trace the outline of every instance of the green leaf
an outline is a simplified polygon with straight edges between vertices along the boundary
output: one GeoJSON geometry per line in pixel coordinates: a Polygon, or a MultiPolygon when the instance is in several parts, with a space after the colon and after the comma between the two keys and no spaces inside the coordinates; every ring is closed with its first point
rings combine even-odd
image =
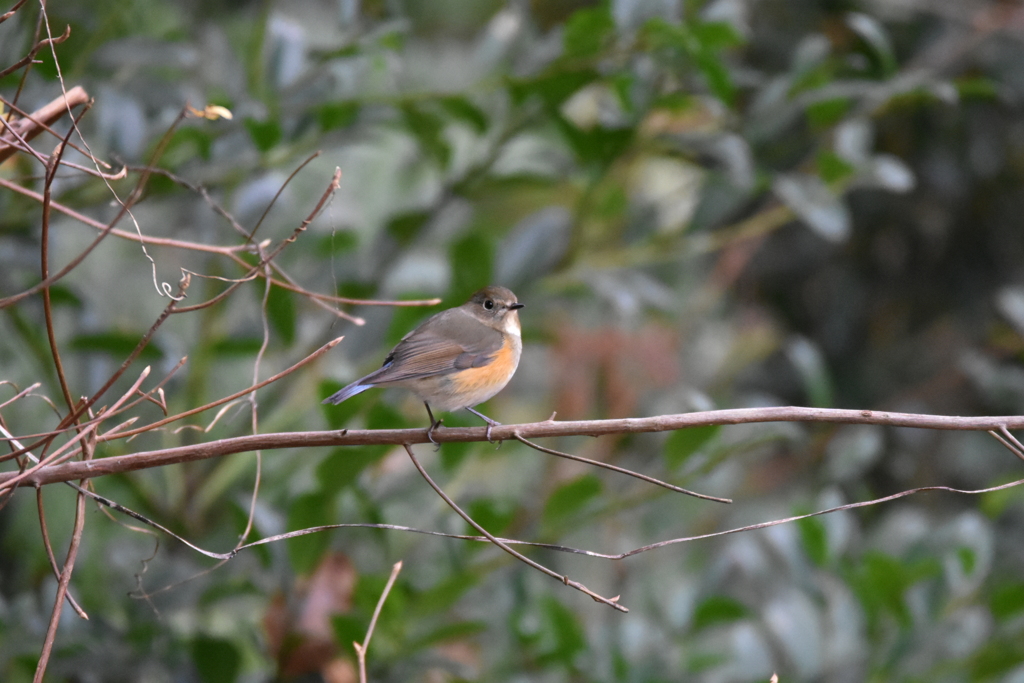
{"type": "Polygon", "coordinates": [[[464,639],[487,630],[488,624],[483,621],[459,621],[436,628],[407,645],[410,650],[420,649],[448,641],[464,639]]]}
{"type": "Polygon", "coordinates": [[[401,107],[401,111],[405,125],[418,141],[422,149],[443,167],[447,167],[451,157],[451,149],[443,135],[444,125],[442,119],[434,114],[412,104],[407,104],[401,107]]]}
{"type": "Polygon", "coordinates": [[[691,35],[683,26],[671,23],[658,16],[645,22],[643,29],[643,36],[652,49],[675,48],[690,53],[697,47],[691,35]]]}
{"type": "Polygon", "coordinates": [[[358,102],[350,101],[340,101],[327,103],[317,108],[316,113],[318,123],[321,129],[326,132],[334,129],[347,127],[355,121],[360,111],[361,106],[358,102]]]}
{"type": "MultiPolygon", "coordinates": [[[[322,410],[330,428],[335,430],[345,428],[356,414],[364,407],[367,401],[372,399],[365,393],[354,396],[339,404],[319,404],[322,410]]],[[[322,400],[334,394],[344,386],[340,382],[325,380],[320,383],[318,394],[322,400]]]]}
{"type": "Polygon", "coordinates": [[[730,655],[710,652],[696,652],[688,657],[684,666],[685,671],[689,673],[697,674],[723,665],[731,660],[730,655]]]}
{"type": "MultiPolygon", "coordinates": [[[[335,497],[328,493],[317,492],[301,495],[292,502],[288,511],[288,530],[293,531],[335,523],[335,497]]],[[[289,557],[293,568],[298,574],[307,574],[312,571],[329,546],[331,534],[328,530],[288,539],[286,543],[289,557]]]]}
{"type": "Polygon", "coordinates": [[[869,616],[875,617],[882,613],[892,614],[905,628],[911,626],[910,615],[904,599],[906,591],[921,580],[939,575],[942,568],[935,559],[929,558],[912,563],[904,563],[895,558],[876,552],[872,552],[864,555],[857,575],[852,582],[869,616]]]}
{"type": "Polygon", "coordinates": [[[492,279],[494,250],[492,239],[479,232],[473,232],[451,245],[449,259],[452,269],[452,278],[449,293],[449,299],[460,304],[467,300],[477,290],[490,284],[492,279]]]}
{"type": "Polygon", "coordinates": [[[704,78],[712,94],[728,106],[734,104],[736,91],[731,77],[725,65],[719,56],[709,51],[703,50],[694,55],[694,59],[704,78]]]}
{"type": "Polygon", "coordinates": [[[543,603],[543,622],[539,646],[538,662],[542,664],[559,663],[568,666],[573,665],[575,658],[587,649],[587,643],[585,633],[575,614],[553,597],[547,597],[543,603]]]}
{"type": "Polygon", "coordinates": [[[958,558],[965,573],[968,575],[972,574],[977,564],[977,556],[974,550],[968,547],[959,547],[956,552],[958,558]]]}
{"type": "Polygon", "coordinates": [[[562,485],[555,489],[546,501],[543,512],[544,522],[550,524],[559,522],[583,509],[589,502],[600,494],[602,489],[600,480],[592,475],[585,475],[577,479],[562,485]]]}
{"type": "Polygon", "coordinates": [[[398,240],[401,245],[406,246],[417,235],[419,231],[431,216],[431,212],[426,211],[417,210],[398,214],[391,218],[387,225],[387,231],[398,240]]]}
{"type": "Polygon", "coordinates": [[[355,232],[351,230],[334,230],[328,235],[324,235],[315,240],[316,246],[315,252],[319,255],[337,255],[353,251],[359,246],[359,235],[355,232]]]}
{"type": "Polygon", "coordinates": [[[714,625],[734,622],[748,616],[749,612],[743,604],[727,596],[721,595],[713,595],[700,602],[696,607],[693,614],[691,625],[694,631],[698,631],[714,625]]]}
{"type": "MultiPolygon", "coordinates": [[[[827,534],[825,526],[820,518],[806,518],[798,521],[797,524],[805,551],[810,559],[818,566],[824,566],[828,558],[828,551],[827,534]]],[[[806,514],[807,510],[795,510],[795,514],[806,514]]]]}
{"type": "Polygon", "coordinates": [[[563,36],[564,56],[569,59],[589,59],[598,56],[610,42],[615,30],[615,24],[609,8],[606,3],[597,7],[579,10],[573,14],[565,24],[563,36]]]}
{"type": "MultiPolygon", "coordinates": [[[[386,454],[388,446],[364,446],[342,447],[333,450],[329,456],[319,463],[316,469],[317,481],[324,492],[335,493],[346,487],[354,484],[362,471],[367,467],[373,464],[386,454]]],[[[403,416],[382,402],[372,403],[366,415],[367,429],[400,429],[406,427],[406,422],[403,416]]],[[[356,401],[358,397],[354,397],[331,408],[336,408],[356,401]]],[[[357,402],[355,410],[360,409],[357,402]]],[[[354,413],[349,412],[348,418],[354,413]]]]}
{"type": "MultiPolygon", "coordinates": [[[[451,472],[458,468],[479,444],[469,442],[459,443],[445,443],[439,452],[441,462],[446,471],[451,472]]],[[[481,425],[481,421],[467,411],[459,411],[444,414],[444,424],[448,427],[476,427],[481,425]]]]}
{"type": "Polygon", "coordinates": [[[839,122],[848,112],[852,103],[850,99],[845,97],[837,97],[810,103],[805,110],[809,121],[813,125],[820,128],[828,128],[839,122]]]}
{"type": "MultiPolygon", "coordinates": [[[[372,405],[367,415],[367,429],[399,429],[406,428],[408,425],[403,415],[385,403],[379,402],[372,405]]],[[[424,423],[427,418],[424,410],[424,423]]],[[[380,447],[386,449],[386,446],[380,447]]]]}
{"type": "Polygon", "coordinates": [[[997,620],[1004,620],[1024,612],[1024,583],[1013,583],[1000,587],[992,592],[989,603],[992,614],[997,620]]]}
{"type": "Polygon", "coordinates": [[[244,125],[257,149],[262,152],[267,152],[281,141],[283,137],[283,132],[278,122],[271,120],[262,122],[252,118],[245,118],[244,125]]]}
{"type": "Polygon", "coordinates": [[[535,96],[541,99],[550,111],[555,111],[573,94],[581,88],[597,79],[599,75],[596,71],[588,69],[569,71],[559,71],[530,79],[510,80],[509,87],[515,104],[521,104],[531,97],[535,96]]]}
{"type": "Polygon", "coordinates": [[[204,160],[209,160],[214,139],[207,127],[191,126],[185,126],[177,129],[173,134],[161,158],[161,163],[173,168],[184,162],[197,156],[204,160]]]}
{"type": "Polygon", "coordinates": [[[864,42],[870,49],[870,54],[878,64],[882,76],[888,77],[893,75],[898,67],[892,44],[889,37],[880,21],[872,16],[857,12],[851,12],[846,15],[846,23],[864,42]]]}
{"type": "Polygon", "coordinates": [[[967,77],[956,80],[954,84],[961,99],[970,99],[993,100],[997,99],[999,95],[999,86],[991,79],[983,77],[967,77]]]}
{"type": "Polygon", "coordinates": [[[429,614],[448,610],[469,590],[479,583],[479,576],[473,573],[462,571],[457,571],[432,587],[419,593],[411,606],[416,614],[429,614]]]}
{"type": "MultiPolygon", "coordinates": [[[[103,352],[118,358],[123,358],[131,353],[144,335],[144,332],[103,332],[92,334],[83,334],[73,337],[70,344],[71,348],[80,352],[103,352]]],[[[140,352],[139,359],[156,359],[164,357],[164,352],[151,340],[148,345],[140,352]]]]}
{"type": "MultiPolygon", "coordinates": [[[[381,598],[390,576],[379,574],[361,574],[358,579],[353,595],[353,605],[359,610],[366,614],[372,614],[381,598]]],[[[392,587],[381,609],[377,627],[395,632],[397,627],[402,623],[401,616],[406,610],[407,590],[403,581],[399,578],[392,587]]]]}
{"type": "Polygon", "coordinates": [[[971,681],[991,681],[1000,676],[1000,680],[1012,680],[1012,676],[1004,679],[1000,675],[1005,674],[1024,662],[1024,648],[1019,641],[1019,638],[1015,638],[1008,642],[1004,639],[991,638],[987,643],[971,657],[970,664],[971,681]]]}
{"type": "Polygon", "coordinates": [[[354,650],[352,646],[354,642],[363,643],[369,624],[369,618],[364,618],[360,616],[348,614],[331,615],[331,624],[335,639],[343,656],[355,658],[354,650]]]}
{"type": "Polygon", "coordinates": [[[440,98],[439,103],[445,110],[448,114],[457,119],[467,122],[477,132],[482,134],[487,131],[488,121],[486,114],[478,107],[471,102],[468,98],[459,96],[440,98]]]}
{"type": "Polygon", "coordinates": [[[192,659],[199,674],[200,679],[206,683],[228,683],[237,680],[241,663],[241,656],[237,648],[230,641],[206,636],[201,636],[192,641],[191,648],[192,659]]]}
{"type": "Polygon", "coordinates": [[[223,337],[217,340],[210,345],[210,352],[216,355],[229,356],[245,356],[252,355],[258,352],[262,345],[262,337],[247,336],[249,337],[223,337]]]}
{"type": "Polygon", "coordinates": [[[378,446],[350,446],[335,449],[323,460],[319,463],[316,469],[317,480],[323,490],[329,492],[337,492],[346,487],[355,484],[362,471],[379,460],[386,452],[386,447],[378,446]]]}
{"type": "Polygon", "coordinates": [[[847,178],[851,176],[856,172],[856,168],[837,154],[829,150],[822,150],[818,152],[816,160],[818,174],[825,183],[830,184],[847,178]]]}
{"type": "MultiPolygon", "coordinates": [[[[470,517],[492,534],[499,535],[510,525],[515,516],[516,506],[514,500],[504,499],[480,498],[470,502],[467,511],[470,517]]],[[[477,531],[467,524],[465,534],[478,535],[477,531]]]]}
{"type": "Polygon", "coordinates": [[[695,453],[708,443],[721,429],[721,425],[708,425],[677,430],[671,433],[665,442],[664,455],[667,466],[671,469],[675,469],[681,466],[695,453]]]}
{"type": "Polygon", "coordinates": [[[563,117],[559,115],[554,117],[556,125],[581,163],[594,165],[600,168],[605,168],[622,155],[632,141],[635,131],[631,128],[607,128],[600,126],[596,126],[588,130],[581,129],[563,117]]]}
{"type": "Polygon", "coordinates": [[[296,302],[291,292],[280,287],[272,286],[267,298],[267,313],[270,324],[280,337],[285,345],[291,345],[295,338],[297,318],[296,313],[296,302]]]}
{"type": "Polygon", "coordinates": [[[50,286],[51,305],[56,306],[66,306],[79,309],[83,307],[83,300],[76,294],[72,288],[63,284],[57,283],[50,286]]]}
{"type": "Polygon", "coordinates": [[[726,22],[704,22],[692,26],[691,31],[696,40],[707,50],[715,51],[742,45],[745,41],[732,25],[726,22]]]}

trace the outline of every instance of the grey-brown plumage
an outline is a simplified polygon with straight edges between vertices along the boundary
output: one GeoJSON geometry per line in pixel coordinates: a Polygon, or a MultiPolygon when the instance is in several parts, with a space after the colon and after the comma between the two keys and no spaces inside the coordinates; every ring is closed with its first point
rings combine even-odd
{"type": "Polygon", "coordinates": [[[405,336],[388,355],[381,368],[353,382],[328,398],[323,402],[336,404],[372,387],[402,386],[411,390],[430,407],[445,411],[472,407],[487,400],[503,388],[516,369],[521,352],[520,326],[517,311],[522,306],[511,291],[503,287],[491,286],[478,291],[464,305],[443,311],[431,317],[405,336]]]}

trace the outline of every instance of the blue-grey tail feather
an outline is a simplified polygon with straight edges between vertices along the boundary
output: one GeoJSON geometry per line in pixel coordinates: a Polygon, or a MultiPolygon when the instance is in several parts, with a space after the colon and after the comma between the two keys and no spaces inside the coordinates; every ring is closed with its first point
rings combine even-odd
{"type": "Polygon", "coordinates": [[[334,394],[322,401],[323,404],[338,404],[356,395],[373,387],[373,384],[359,384],[363,380],[359,380],[346,386],[334,394]]]}

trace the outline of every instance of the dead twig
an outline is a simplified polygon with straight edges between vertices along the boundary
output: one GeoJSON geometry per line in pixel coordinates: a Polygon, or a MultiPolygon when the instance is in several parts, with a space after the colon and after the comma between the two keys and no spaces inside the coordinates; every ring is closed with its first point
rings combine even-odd
{"type": "Polygon", "coordinates": [[[384,603],[388,596],[402,568],[403,564],[400,560],[394,566],[387,582],[377,603],[365,636],[364,640],[361,644],[357,642],[353,642],[353,647],[357,654],[359,669],[359,679],[360,683],[367,683],[366,670],[366,655],[371,638],[384,603]]]}
{"type": "Polygon", "coordinates": [[[596,601],[607,605],[621,612],[628,612],[628,609],[618,602],[619,597],[607,598],[596,593],[580,583],[550,569],[516,551],[491,534],[468,515],[432,480],[415,456],[410,444],[402,444],[417,470],[437,494],[461,517],[471,526],[486,537],[489,541],[507,553],[531,567],[587,595],[596,601]]]}
{"type": "Polygon", "coordinates": [[[630,470],[606,463],[547,448],[534,443],[516,434],[515,439],[531,448],[548,454],[598,467],[630,476],[679,493],[706,500],[724,503],[732,503],[731,499],[712,496],[691,491],[649,476],[630,470]]]}

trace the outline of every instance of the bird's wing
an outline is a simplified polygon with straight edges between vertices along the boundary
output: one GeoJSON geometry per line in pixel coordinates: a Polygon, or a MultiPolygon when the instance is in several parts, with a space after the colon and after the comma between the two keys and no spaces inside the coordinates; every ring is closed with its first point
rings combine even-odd
{"type": "Polygon", "coordinates": [[[361,382],[376,384],[396,383],[413,379],[447,374],[469,368],[486,366],[503,345],[503,335],[498,331],[486,325],[460,308],[455,308],[443,312],[429,319],[404,337],[388,356],[383,367],[364,378],[361,382]]]}

